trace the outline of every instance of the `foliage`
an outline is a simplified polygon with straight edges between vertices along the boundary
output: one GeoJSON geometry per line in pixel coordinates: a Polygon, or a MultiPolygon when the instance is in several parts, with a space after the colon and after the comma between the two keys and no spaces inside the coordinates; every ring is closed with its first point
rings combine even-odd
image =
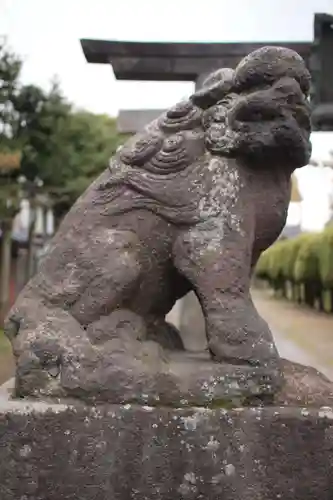
{"type": "Polygon", "coordinates": [[[73,203],[99,174],[107,167],[110,159],[123,139],[117,133],[115,120],[105,115],[97,115],[84,111],[76,111],[68,115],[67,119],[63,121],[61,130],[59,134],[59,143],[61,147],[57,154],[52,155],[49,159],[42,177],[45,183],[49,187],[55,201],[57,215],[61,216],[73,203]]]}
{"type": "Polygon", "coordinates": [[[285,247],[286,251],[283,257],[282,268],[282,275],[285,280],[293,281],[294,277],[294,273],[295,263],[302,245],[302,244],[308,236],[307,234],[303,234],[294,239],[285,241],[285,247]]]}
{"type": "Polygon", "coordinates": [[[0,327],[0,352],[1,354],[5,354],[7,355],[11,353],[11,345],[9,341],[5,335],[2,329],[0,327]]]}
{"type": "Polygon", "coordinates": [[[10,182],[4,184],[0,184],[0,228],[6,221],[11,221],[18,212],[20,207],[20,199],[19,192],[17,184],[10,182]]]}
{"type": "Polygon", "coordinates": [[[83,111],[79,111],[70,113],[63,122],[58,137],[59,150],[48,158],[41,176],[47,186],[53,187],[55,196],[61,194],[62,203],[67,200],[66,205],[70,205],[107,166],[110,158],[116,150],[122,139],[117,133],[115,120],[107,116],[101,115],[96,115],[83,111]]]}
{"type": "MultiPolygon", "coordinates": [[[[19,160],[20,166],[19,174],[32,181],[37,177],[44,181],[44,190],[52,196],[57,215],[62,216],[69,208],[75,200],[86,188],[107,166],[110,158],[124,138],[117,133],[115,120],[105,115],[98,115],[82,110],[76,110],[64,99],[57,81],[52,82],[50,90],[46,91],[34,85],[20,85],[19,79],[22,62],[16,55],[12,53],[3,39],[0,43],[0,138],[1,143],[0,156],[0,165],[17,165],[14,160],[19,160]]],[[[18,174],[13,168],[8,174],[14,182],[18,174]]]]}
{"type": "Polygon", "coordinates": [[[63,99],[57,86],[53,85],[50,91],[46,92],[33,85],[22,86],[19,94],[14,103],[18,116],[15,133],[16,140],[22,147],[21,172],[27,179],[32,180],[36,177],[44,179],[49,177],[49,161],[54,155],[58,155],[59,150],[61,146],[59,142],[61,126],[70,111],[70,107],[63,99]]]}
{"type": "Polygon", "coordinates": [[[255,274],[258,279],[265,280],[269,281],[270,279],[269,266],[271,253],[269,249],[262,253],[256,265],[255,272],[255,274]]]}
{"type": "Polygon", "coordinates": [[[282,279],[283,257],[285,253],[286,241],[282,240],[276,243],[270,250],[269,252],[267,251],[266,255],[268,267],[268,274],[269,278],[273,281],[278,281],[282,279]]]}
{"type": "Polygon", "coordinates": [[[8,47],[5,38],[1,37],[0,40],[0,133],[1,145],[3,149],[10,148],[14,128],[15,128],[17,118],[17,114],[14,106],[14,102],[19,92],[19,76],[22,66],[22,62],[19,57],[12,52],[8,47]]]}
{"type": "Polygon", "coordinates": [[[277,242],[264,252],[260,258],[256,267],[256,275],[260,278],[265,275],[266,279],[273,282],[277,280],[296,282],[315,281],[320,280],[319,265],[319,255],[322,250],[323,238],[321,233],[306,233],[290,240],[281,240],[277,242]]]}
{"type": "Polygon", "coordinates": [[[320,236],[317,234],[307,234],[303,240],[300,246],[294,266],[294,281],[303,283],[307,282],[315,282],[319,281],[318,251],[320,246],[320,236]]]}
{"type": "Polygon", "coordinates": [[[284,295],[287,290],[292,290],[288,297],[299,302],[304,301],[309,305],[319,304],[319,307],[327,312],[333,312],[333,226],[330,226],[320,233],[305,233],[291,240],[278,241],[261,255],[255,270],[255,274],[257,278],[268,282],[273,289],[280,290],[284,295]]]}
{"type": "Polygon", "coordinates": [[[5,39],[1,37],[0,42],[0,146],[0,225],[10,220],[17,213],[18,205],[18,192],[17,185],[11,181],[11,177],[13,173],[15,174],[20,165],[21,159],[21,153],[14,138],[17,121],[17,114],[14,103],[19,93],[19,82],[18,80],[22,64],[21,60],[9,49],[5,39]]]}
{"type": "Polygon", "coordinates": [[[325,288],[333,288],[333,226],[328,226],[323,232],[321,236],[321,240],[318,251],[318,263],[319,269],[320,279],[322,283],[325,288]]]}

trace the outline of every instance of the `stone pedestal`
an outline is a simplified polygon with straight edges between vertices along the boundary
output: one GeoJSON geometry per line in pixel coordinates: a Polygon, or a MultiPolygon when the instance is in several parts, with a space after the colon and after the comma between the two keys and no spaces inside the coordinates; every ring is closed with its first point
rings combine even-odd
{"type": "Polygon", "coordinates": [[[277,396],[273,406],[236,408],[229,409],[222,406],[177,408],[109,404],[88,406],[79,402],[69,401],[61,403],[11,399],[12,380],[0,389],[0,500],[7,500],[201,500],[331,500],[333,489],[333,399],[332,383],[313,369],[284,361],[285,387],[277,396]]]}
{"type": "Polygon", "coordinates": [[[284,408],[278,407],[237,409],[232,410],[195,408],[187,409],[175,409],[140,407],[126,405],[91,407],[76,405],[2,401],[0,411],[0,500],[131,500],[173,500],[177,499],[242,500],[311,500],[315,499],[328,500],[332,499],[333,483],[333,411],[329,409],[284,408]]]}

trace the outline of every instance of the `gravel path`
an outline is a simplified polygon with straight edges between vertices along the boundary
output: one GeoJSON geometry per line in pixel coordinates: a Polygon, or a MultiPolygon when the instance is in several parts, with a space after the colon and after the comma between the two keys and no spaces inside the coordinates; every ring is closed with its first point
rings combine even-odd
{"type": "Polygon", "coordinates": [[[333,315],[318,312],[302,306],[298,306],[290,302],[274,298],[270,292],[266,290],[258,290],[256,289],[252,291],[252,295],[257,308],[261,315],[269,324],[274,334],[276,344],[281,356],[294,361],[312,366],[321,372],[333,381],[333,315]]]}

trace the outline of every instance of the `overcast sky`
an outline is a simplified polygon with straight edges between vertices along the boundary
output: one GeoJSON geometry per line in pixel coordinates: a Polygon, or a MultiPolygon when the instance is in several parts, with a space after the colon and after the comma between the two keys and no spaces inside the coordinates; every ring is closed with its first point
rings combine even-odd
{"type": "MultiPolygon", "coordinates": [[[[88,64],[85,60],[79,42],[80,38],[94,38],[114,40],[149,41],[201,41],[205,42],[242,41],[311,41],[313,37],[313,17],[315,12],[333,13],[333,0],[89,0],[0,0],[0,35],[7,35],[10,46],[25,59],[22,75],[23,83],[34,83],[46,88],[54,75],[58,76],[64,93],[68,99],[79,107],[116,116],[120,108],[165,108],[192,91],[192,83],[116,82],[110,66],[88,64]]],[[[327,191],[327,174],[317,179],[316,190],[312,189],[316,178],[321,175],[311,170],[302,177],[301,188],[307,199],[305,209],[306,217],[305,226],[311,229],[319,228],[327,214],[327,197],[323,200],[323,188],[327,191]],[[324,205],[314,213],[313,206],[324,205]]],[[[326,155],[333,141],[325,139],[316,142],[316,157],[326,155]]]]}
{"type": "Polygon", "coordinates": [[[140,41],[284,41],[309,41],[313,39],[313,12],[333,12],[333,0],[98,0],[0,0],[0,34],[7,34],[10,45],[25,59],[22,77],[25,82],[32,82],[46,87],[54,74],[58,75],[64,92],[69,99],[79,106],[98,112],[106,112],[115,116],[119,108],[166,107],[192,90],[191,83],[116,82],[111,69],[108,65],[95,65],[86,63],[79,42],[80,38],[92,38],[140,41]]]}

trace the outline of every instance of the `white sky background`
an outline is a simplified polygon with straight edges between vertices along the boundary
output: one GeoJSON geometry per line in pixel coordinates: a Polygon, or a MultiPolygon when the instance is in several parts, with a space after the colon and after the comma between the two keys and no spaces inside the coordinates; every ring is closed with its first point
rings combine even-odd
{"type": "MultiPolygon", "coordinates": [[[[313,40],[313,16],[315,12],[333,13],[333,0],[105,0],[0,0],[0,35],[7,35],[10,46],[25,59],[22,75],[23,83],[34,83],[46,88],[54,75],[58,75],[64,95],[77,106],[99,113],[106,113],[115,116],[120,108],[162,108],[171,105],[192,91],[192,83],[136,82],[117,82],[109,65],[86,64],[79,42],[80,38],[95,38],[115,40],[150,41],[192,41],[213,42],[309,41],[313,40]]],[[[327,218],[327,186],[331,184],[324,173],[307,168],[300,172],[300,187],[305,200],[303,204],[304,227],[310,229],[319,229],[327,218]]],[[[333,133],[332,140],[326,138],[318,144],[316,156],[327,155],[328,150],[333,148],[333,133]]]]}
{"type": "Polygon", "coordinates": [[[312,144],[312,158],[318,162],[320,166],[308,166],[296,171],[300,191],[303,196],[303,201],[300,207],[296,208],[291,205],[289,212],[289,218],[288,222],[291,224],[299,222],[300,215],[302,217],[301,223],[304,229],[317,231],[322,229],[324,225],[330,217],[330,207],[333,202],[333,169],[324,166],[324,162],[331,159],[329,152],[333,150],[333,132],[317,132],[312,134],[311,140],[312,144]]]}

